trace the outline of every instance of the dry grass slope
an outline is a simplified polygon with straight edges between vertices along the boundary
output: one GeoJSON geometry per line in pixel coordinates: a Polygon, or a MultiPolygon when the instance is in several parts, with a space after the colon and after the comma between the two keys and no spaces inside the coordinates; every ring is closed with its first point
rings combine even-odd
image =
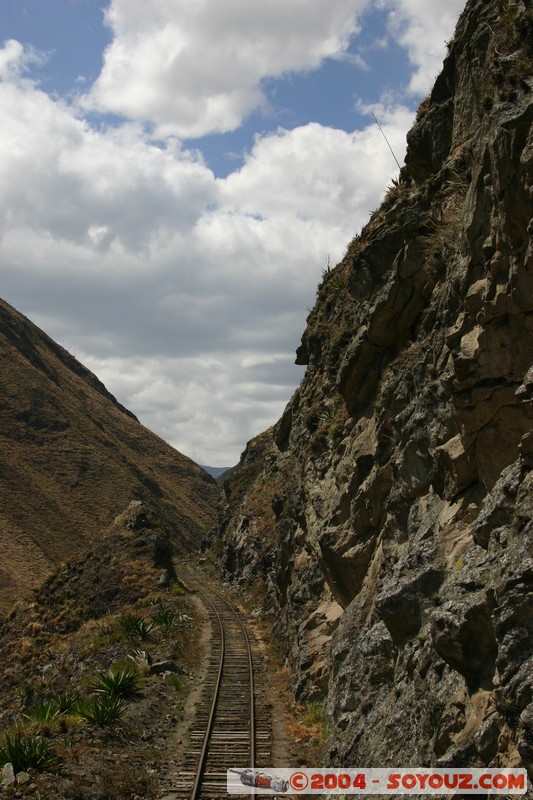
{"type": "Polygon", "coordinates": [[[2,553],[0,572],[0,611],[6,609],[17,598],[28,596],[29,591],[56,564],[71,557],[134,498],[156,505],[158,515],[169,530],[178,549],[185,551],[194,546],[213,522],[219,490],[214,480],[198,466],[141,425],[133,415],[120,405],[97,378],[28,320],[4,302],[0,300],[0,549],[2,553]]]}
{"type": "MultiPolygon", "coordinates": [[[[183,709],[199,658],[197,607],[173,578],[172,561],[167,562],[171,580],[167,588],[159,586],[161,544],[167,536],[158,519],[144,506],[131,506],[100,534],[93,548],[61,566],[36,590],[34,602],[17,606],[0,626],[0,657],[3,665],[0,686],[0,774],[5,758],[3,748],[18,739],[34,746],[41,743],[51,762],[34,767],[30,782],[0,790],[0,796],[71,800],[143,798],[149,800],[159,797],[158,782],[167,772],[175,751],[168,738],[183,715],[183,709]]],[[[15,772],[24,772],[29,763],[16,746],[12,751],[19,760],[15,772]]]]}

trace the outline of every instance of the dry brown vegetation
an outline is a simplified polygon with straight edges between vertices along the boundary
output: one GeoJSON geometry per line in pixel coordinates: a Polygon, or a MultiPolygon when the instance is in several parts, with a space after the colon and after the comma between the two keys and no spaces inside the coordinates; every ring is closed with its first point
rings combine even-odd
{"type": "Polygon", "coordinates": [[[43,738],[54,760],[43,770],[30,771],[30,782],[16,787],[17,796],[61,800],[91,800],[105,796],[109,800],[157,798],[159,775],[165,773],[169,752],[167,740],[182,716],[184,703],[199,657],[196,609],[173,577],[172,563],[168,563],[169,586],[161,588],[159,584],[163,535],[150,513],[140,517],[138,508],[132,525],[132,512],[124,513],[84,557],[62,565],[38,590],[32,603],[16,607],[0,630],[0,654],[4,675],[0,687],[0,750],[5,744],[6,732],[12,739],[17,733],[34,741],[43,738]],[[109,673],[132,672],[136,675],[134,692],[119,699],[124,711],[106,724],[96,724],[84,715],[83,706],[105,697],[96,676],[109,673]],[[77,692],[83,700],[66,713],[43,719],[42,704],[55,703],[59,697],[77,692]],[[172,674],[150,674],[150,662],[172,660],[176,672],[172,674]],[[141,637],[132,621],[143,620],[146,635],[141,637]]]}
{"type": "Polygon", "coordinates": [[[102,384],[72,356],[4,302],[0,301],[0,546],[3,555],[0,571],[0,611],[5,610],[19,597],[28,597],[31,590],[56,564],[71,557],[92,540],[98,530],[107,525],[133,498],[157,504],[158,514],[170,530],[177,548],[187,549],[196,544],[213,522],[219,490],[214,481],[195,464],[145,428],[110,395],[102,384]]]}

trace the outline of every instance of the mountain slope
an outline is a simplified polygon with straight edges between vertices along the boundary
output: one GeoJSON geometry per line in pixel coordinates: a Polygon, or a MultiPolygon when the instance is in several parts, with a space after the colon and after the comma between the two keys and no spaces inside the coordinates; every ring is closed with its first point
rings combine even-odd
{"type": "Polygon", "coordinates": [[[214,481],[199,467],[142,426],[133,415],[118,403],[97,378],[28,320],[4,302],[0,301],[0,544],[2,554],[0,569],[0,608],[25,595],[58,562],[71,557],[133,499],[149,500],[166,526],[172,531],[175,544],[181,548],[193,547],[212,522],[219,491],[214,481]]]}
{"type": "Polygon", "coordinates": [[[362,233],[351,242],[343,262],[325,274],[296,359],[308,366],[304,379],[278,424],[248,445],[238,469],[225,483],[226,501],[216,541],[227,573],[236,581],[265,587],[264,611],[273,614],[275,629],[292,667],[295,691],[302,697],[324,697],[332,726],[328,757],[333,764],[369,766],[523,764],[533,771],[533,592],[533,476],[533,196],[533,14],[529,4],[499,0],[469,0],[442,70],[410,133],[405,168],[362,233]]]}
{"type": "Polygon", "coordinates": [[[35,735],[42,735],[45,745],[60,762],[32,770],[31,781],[0,789],[0,797],[51,798],[55,800],[123,800],[136,797],[151,800],[162,797],[160,787],[168,777],[169,761],[176,759],[176,724],[182,717],[187,694],[196,682],[199,657],[199,632],[203,619],[198,613],[198,606],[176,582],[167,532],[148,505],[133,500],[106,529],[99,531],[92,547],[57,567],[36,590],[32,603],[20,604],[0,624],[0,651],[2,678],[0,685],[0,775],[5,737],[14,738],[15,732],[35,744],[35,735]],[[140,677],[135,693],[127,698],[124,717],[115,720],[112,713],[106,725],[93,725],[90,720],[75,714],[49,715],[45,709],[80,696],[90,705],[96,699],[89,686],[99,676],[125,673],[140,677]],[[169,582],[161,583],[162,569],[169,582]]]}

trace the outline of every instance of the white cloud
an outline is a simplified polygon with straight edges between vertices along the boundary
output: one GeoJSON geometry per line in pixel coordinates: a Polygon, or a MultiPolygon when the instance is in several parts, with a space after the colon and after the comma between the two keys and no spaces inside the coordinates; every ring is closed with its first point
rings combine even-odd
{"type": "Polygon", "coordinates": [[[376,0],[377,7],[389,9],[389,28],[392,35],[407,51],[409,58],[415,69],[410,81],[409,90],[415,94],[422,95],[428,92],[441,69],[445,51],[445,43],[452,37],[458,17],[465,4],[465,0],[400,0],[376,0]]]}
{"type": "Polygon", "coordinates": [[[4,221],[11,228],[19,224],[29,224],[33,230],[47,231],[51,236],[80,244],[89,243],[99,251],[115,248],[135,252],[148,249],[166,231],[189,227],[200,214],[205,203],[214,201],[216,193],[212,173],[191,154],[172,147],[162,150],[146,142],[137,126],[128,125],[100,132],[73,116],[70,108],[59,101],[54,102],[47,95],[30,85],[20,87],[13,83],[0,83],[0,102],[3,108],[2,140],[6,155],[0,162],[0,199],[10,211],[4,221]]]}
{"type": "Polygon", "coordinates": [[[24,47],[20,42],[10,39],[5,42],[4,46],[0,52],[0,80],[16,80],[32,66],[39,66],[46,62],[46,55],[28,46],[24,47]]]}
{"type": "Polygon", "coordinates": [[[87,353],[81,353],[82,361],[97,374],[117,394],[128,397],[128,407],[153,429],[179,450],[191,456],[199,463],[222,466],[236,464],[245,442],[272,424],[279,416],[302,373],[301,369],[294,368],[288,369],[286,353],[279,354],[275,362],[271,363],[272,356],[228,354],[223,357],[208,354],[195,358],[97,358],[87,353]]]}
{"type": "MultiPolygon", "coordinates": [[[[0,83],[0,213],[0,260],[4,296],[94,370],[123,403],[139,415],[142,422],[202,463],[235,463],[247,439],[271,424],[279,416],[302,372],[292,362],[327,254],[334,263],[368,216],[397,168],[375,124],[350,134],[313,124],[259,138],[240,171],[218,180],[197,155],[170,141],[165,149],[153,145],[136,124],[96,130],[59,100],[53,100],[29,82],[14,80],[0,83]]],[[[411,113],[402,108],[381,109],[384,127],[400,158],[411,113]]]]}
{"type": "Polygon", "coordinates": [[[78,100],[82,108],[111,113],[153,125],[156,137],[164,138],[170,135],[188,138],[235,130],[251,112],[265,104],[261,81],[289,73],[315,69],[327,58],[358,60],[359,66],[368,67],[361,57],[346,52],[350,41],[360,29],[360,17],[371,4],[388,12],[389,33],[405,49],[414,68],[409,87],[411,92],[418,95],[426,93],[440,70],[445,51],[445,41],[451,38],[458,15],[464,5],[464,0],[334,0],[264,0],[260,3],[244,3],[238,0],[164,0],[111,0],[105,16],[114,38],[105,53],[102,71],[92,88],[78,100]]]}
{"type": "Polygon", "coordinates": [[[103,69],[91,92],[81,102],[87,107],[154,123],[157,136],[164,137],[173,134],[187,138],[236,129],[247,115],[264,102],[260,81],[265,78],[318,67],[323,59],[341,57],[357,28],[357,16],[368,4],[369,0],[265,0],[259,3],[225,0],[153,0],[112,0],[105,17],[113,32],[113,40],[106,51],[103,69]]]}
{"type": "MultiPolygon", "coordinates": [[[[43,63],[45,56],[11,39],[0,52],[0,258],[5,295],[84,361],[144,423],[202,463],[234,464],[246,440],[275,421],[302,373],[291,363],[326,257],[334,264],[374,207],[397,169],[381,133],[372,121],[363,130],[347,132],[312,123],[258,137],[240,169],[218,180],[195,151],[186,149],[175,138],[233,129],[264,100],[260,81],[289,72],[316,68],[326,57],[342,58],[368,0],[267,0],[260,4],[206,0],[111,0],[106,17],[114,35],[97,82],[76,107],[48,96],[24,76],[30,68],[43,63]],[[82,116],[87,109],[115,112],[134,121],[117,127],[94,128],[82,116]],[[153,123],[158,144],[145,135],[145,122],[153,123]]],[[[430,0],[374,0],[389,13],[389,31],[406,50],[415,68],[410,87],[413,92],[426,91],[438,70],[459,9],[430,0]]],[[[397,158],[402,160],[412,112],[393,103],[358,108],[376,112],[397,158]]]]}
{"type": "MultiPolygon", "coordinates": [[[[228,177],[222,188],[221,200],[229,206],[245,213],[283,219],[289,215],[299,221],[311,220],[335,236],[339,226],[344,234],[350,220],[354,229],[358,229],[366,220],[372,204],[382,191],[387,175],[391,176],[397,172],[396,165],[377,127],[371,123],[366,129],[350,133],[311,123],[289,131],[281,130],[258,140],[242,169],[228,177]]],[[[389,110],[382,108],[384,126],[393,142],[399,158],[403,159],[405,152],[405,132],[412,119],[412,112],[402,106],[389,110]]]]}

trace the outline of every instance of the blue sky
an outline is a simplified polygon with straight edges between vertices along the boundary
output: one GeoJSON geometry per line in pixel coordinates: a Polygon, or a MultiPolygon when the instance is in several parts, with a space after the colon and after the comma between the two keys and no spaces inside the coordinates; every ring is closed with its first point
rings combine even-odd
{"type": "MultiPolygon", "coordinates": [[[[207,163],[218,177],[224,177],[243,163],[244,154],[251,149],[256,135],[263,135],[279,127],[291,129],[314,121],[322,125],[350,131],[367,123],[366,116],[356,107],[356,102],[372,103],[387,91],[396,92],[408,83],[411,70],[407,51],[387,34],[387,15],[370,5],[362,14],[360,33],[351,39],[341,58],[326,58],[318,69],[291,72],[279,78],[266,77],[262,82],[266,102],[264,107],[252,112],[235,131],[189,139],[191,146],[200,149],[207,163]]],[[[112,42],[112,32],[103,17],[109,0],[19,0],[5,0],[0,15],[3,39],[15,39],[38,50],[45,56],[46,63],[31,66],[26,75],[39,81],[41,88],[51,95],[70,97],[81,92],[95,81],[102,67],[104,50],[112,42]]],[[[95,115],[90,117],[95,125],[119,121],[109,114],[95,115]]]]}
{"type": "Polygon", "coordinates": [[[102,65],[102,53],[112,39],[111,31],[104,24],[103,12],[107,2],[102,0],[19,0],[5,0],[0,11],[0,20],[3,40],[15,39],[50,55],[45,70],[34,70],[29,72],[39,77],[46,91],[63,94],[79,89],[77,78],[82,75],[88,82],[97,78],[102,65]]]}
{"type": "Polygon", "coordinates": [[[237,0],[4,0],[0,10],[0,110],[5,121],[0,132],[0,252],[4,297],[80,358],[150,428],[202,464],[233,464],[247,441],[277,419],[303,372],[292,363],[324,264],[337,261],[378,202],[398,169],[370,113],[377,114],[400,162],[405,153],[405,136],[417,106],[438,73],[462,3],[433,0],[266,0],[259,5],[237,0]]]}

